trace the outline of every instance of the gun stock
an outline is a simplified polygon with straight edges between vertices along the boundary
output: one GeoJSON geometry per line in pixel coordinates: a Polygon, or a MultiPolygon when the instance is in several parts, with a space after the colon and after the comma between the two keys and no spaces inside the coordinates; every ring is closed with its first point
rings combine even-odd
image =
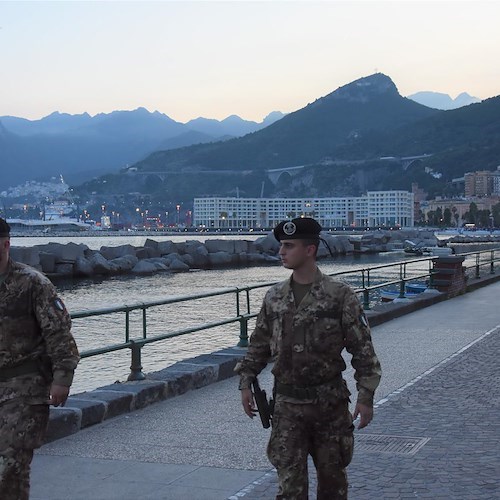
{"type": "Polygon", "coordinates": [[[264,428],[269,428],[271,424],[272,417],[271,410],[265,391],[261,389],[257,377],[252,384],[254,398],[261,421],[264,428]]]}

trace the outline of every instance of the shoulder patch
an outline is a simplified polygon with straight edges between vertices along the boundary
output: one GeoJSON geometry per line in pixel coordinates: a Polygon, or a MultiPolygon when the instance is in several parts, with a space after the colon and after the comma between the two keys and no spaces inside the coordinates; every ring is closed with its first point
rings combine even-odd
{"type": "Polygon", "coordinates": [[[65,311],[65,307],[61,299],[57,298],[55,299],[54,299],[53,303],[56,309],[62,312],[65,311]]]}

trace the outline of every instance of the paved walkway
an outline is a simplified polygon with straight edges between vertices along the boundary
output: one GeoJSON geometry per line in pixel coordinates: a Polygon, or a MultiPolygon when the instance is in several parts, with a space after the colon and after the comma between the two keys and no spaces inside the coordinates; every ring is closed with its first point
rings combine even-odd
{"type": "MultiPolygon", "coordinates": [[[[350,499],[430,498],[435,499],[492,499],[500,497],[500,454],[498,450],[500,401],[500,313],[498,307],[500,282],[372,328],[374,343],[384,371],[383,381],[378,392],[375,419],[368,428],[357,432],[355,457],[348,470],[350,481],[350,499]]],[[[275,475],[264,454],[269,432],[261,428],[259,420],[250,421],[241,411],[235,377],[105,422],[41,447],[33,461],[31,500],[143,499],[204,500],[274,498],[277,489],[275,475]]],[[[261,385],[270,388],[271,378],[268,369],[261,378],[261,385]]],[[[311,498],[315,498],[315,475],[311,473],[311,498]]],[[[352,370],[345,374],[352,388],[352,370]]]]}

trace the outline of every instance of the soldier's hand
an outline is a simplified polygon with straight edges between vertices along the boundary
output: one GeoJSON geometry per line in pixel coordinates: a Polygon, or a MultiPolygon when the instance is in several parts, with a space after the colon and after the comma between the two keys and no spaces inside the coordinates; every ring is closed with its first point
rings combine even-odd
{"type": "Polygon", "coordinates": [[[373,407],[369,406],[359,403],[357,403],[353,414],[354,421],[360,415],[360,421],[357,429],[361,429],[365,427],[370,423],[373,418],[373,407]]]}
{"type": "Polygon", "coordinates": [[[50,395],[49,404],[56,406],[64,406],[69,394],[69,387],[64,386],[56,384],[52,384],[50,391],[50,395]]]}
{"type": "Polygon", "coordinates": [[[241,389],[241,398],[243,407],[245,412],[250,418],[254,417],[257,411],[254,405],[254,401],[253,394],[251,389],[241,389]]]}

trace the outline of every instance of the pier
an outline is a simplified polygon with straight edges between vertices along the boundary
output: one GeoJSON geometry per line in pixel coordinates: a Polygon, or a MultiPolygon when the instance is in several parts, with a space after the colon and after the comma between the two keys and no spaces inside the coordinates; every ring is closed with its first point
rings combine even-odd
{"type": "MultiPolygon", "coordinates": [[[[499,377],[500,319],[498,312],[499,281],[488,277],[488,285],[372,327],[373,340],[383,368],[383,378],[376,395],[375,419],[369,427],[355,432],[356,444],[354,459],[348,469],[351,499],[398,498],[491,499],[499,496],[498,472],[500,465],[498,450],[499,377]]],[[[267,460],[265,452],[269,431],[262,428],[258,419],[251,420],[243,414],[235,376],[134,411],[122,414],[45,445],[36,453],[32,473],[32,500],[135,499],[244,499],[273,498],[277,490],[276,475],[267,460]]],[[[262,386],[269,390],[272,383],[269,368],[260,377],[262,386]]],[[[311,498],[315,498],[315,479],[311,463],[310,476],[311,498]]],[[[352,369],[347,369],[345,376],[353,393],[352,369]]]]}

